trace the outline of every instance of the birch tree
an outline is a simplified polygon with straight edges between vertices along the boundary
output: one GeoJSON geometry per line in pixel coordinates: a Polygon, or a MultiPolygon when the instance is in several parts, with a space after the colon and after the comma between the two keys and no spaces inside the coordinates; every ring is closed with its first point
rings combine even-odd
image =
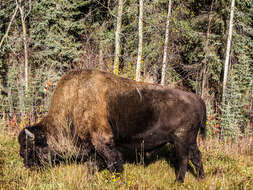
{"type": "Polygon", "coordinates": [[[138,55],[137,59],[136,76],[136,81],[140,81],[140,74],[142,58],[143,35],[143,0],[139,0],[139,16],[138,33],[138,37],[139,41],[138,46],[138,55]]]}
{"type": "Polygon", "coordinates": [[[251,101],[250,105],[250,109],[249,109],[251,116],[250,114],[249,124],[249,128],[253,129],[253,78],[251,81],[250,87],[251,85],[251,98],[250,103],[251,101]]]}
{"type": "MultiPolygon", "coordinates": [[[[24,94],[27,99],[28,85],[28,50],[27,37],[27,33],[26,18],[29,14],[31,10],[31,0],[29,0],[29,9],[26,15],[25,14],[25,4],[24,6],[25,1],[21,0],[16,0],[16,7],[17,5],[20,13],[21,22],[22,26],[23,38],[24,56],[24,81],[25,91],[24,93],[23,86],[24,85],[18,85],[19,103],[22,121],[24,119],[25,113],[25,101],[24,94]]],[[[21,71],[20,73],[22,73],[21,71]]]]}
{"type": "Polygon", "coordinates": [[[169,30],[170,17],[171,13],[171,8],[172,0],[169,0],[168,11],[167,18],[166,27],[165,36],[164,51],[163,58],[162,69],[161,84],[162,85],[166,84],[165,83],[166,68],[167,62],[168,46],[169,30]]]}
{"type": "Polygon", "coordinates": [[[118,0],[118,10],[117,21],[117,25],[115,35],[115,50],[114,67],[114,74],[118,75],[119,73],[119,65],[120,49],[120,38],[121,28],[122,20],[123,4],[123,0],[118,0]]]}
{"type": "MultiPolygon", "coordinates": [[[[234,123],[239,120],[234,119],[235,118],[237,117],[233,116],[229,115],[229,109],[230,110],[231,110],[230,103],[226,104],[226,100],[225,102],[226,96],[227,80],[229,63],[230,57],[230,52],[232,36],[233,24],[234,8],[235,0],[232,0],[231,5],[230,16],[229,29],[227,42],[226,55],[224,66],[224,72],[223,83],[222,100],[223,112],[222,114],[225,121],[221,123],[225,123],[221,125],[220,136],[221,140],[224,136],[224,131],[225,131],[227,127],[226,122],[226,112],[229,116],[229,120],[232,120],[233,117],[233,124],[234,123]],[[224,116],[225,114],[225,118],[224,116]]],[[[231,127],[229,128],[236,129],[236,127],[231,127]]],[[[230,124],[231,123],[227,122],[228,123],[230,124]]]]}
{"type": "Polygon", "coordinates": [[[209,47],[208,49],[209,43],[210,29],[212,17],[211,15],[213,8],[214,0],[212,0],[210,11],[208,14],[208,23],[206,37],[206,41],[204,51],[205,55],[204,62],[204,66],[202,75],[202,79],[201,94],[201,98],[204,98],[205,93],[205,89],[207,77],[207,57],[209,53],[209,47]]]}
{"type": "Polygon", "coordinates": [[[29,0],[29,11],[26,16],[24,12],[24,4],[22,7],[22,0],[16,0],[16,5],[18,6],[20,14],[22,27],[23,35],[24,54],[24,74],[25,72],[24,80],[26,93],[28,90],[28,55],[27,38],[27,29],[25,21],[27,15],[28,16],[31,10],[31,0],[29,0]]]}
{"type": "Polygon", "coordinates": [[[232,0],[231,6],[230,17],[229,30],[227,42],[226,55],[224,66],[224,70],[223,85],[222,101],[223,103],[225,102],[226,90],[227,79],[228,71],[230,56],[230,52],[232,36],[233,26],[234,6],[235,8],[235,0],[232,0]]]}
{"type": "MultiPolygon", "coordinates": [[[[0,50],[2,46],[4,41],[8,36],[10,29],[15,17],[18,10],[18,5],[16,5],[16,7],[12,16],[9,23],[6,31],[0,42],[0,50]]],[[[7,88],[3,86],[5,85],[0,84],[0,92],[3,93],[8,94],[9,96],[9,91],[11,91],[7,88]]],[[[11,108],[11,114],[12,112],[13,108],[12,110],[11,108]]]]}

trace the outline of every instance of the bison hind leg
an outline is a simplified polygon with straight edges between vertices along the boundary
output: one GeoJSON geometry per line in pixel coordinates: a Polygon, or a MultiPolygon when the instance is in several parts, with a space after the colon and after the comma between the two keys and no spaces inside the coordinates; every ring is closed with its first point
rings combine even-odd
{"type": "Polygon", "coordinates": [[[202,162],[201,157],[202,157],[198,147],[197,144],[194,144],[190,146],[189,157],[194,167],[195,167],[196,173],[197,178],[204,178],[205,176],[202,162]]]}

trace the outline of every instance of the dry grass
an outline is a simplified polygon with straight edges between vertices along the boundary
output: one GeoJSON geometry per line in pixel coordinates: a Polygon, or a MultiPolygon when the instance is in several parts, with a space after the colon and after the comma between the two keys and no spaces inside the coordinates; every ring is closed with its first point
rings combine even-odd
{"type": "Polygon", "coordinates": [[[89,173],[86,164],[81,165],[77,164],[64,164],[41,171],[31,171],[24,168],[22,161],[18,154],[19,148],[16,135],[10,133],[2,130],[0,125],[0,190],[11,190],[20,189],[33,190],[41,189],[45,190],[70,189],[72,190],[79,189],[167,189],[252,189],[253,185],[253,138],[243,139],[236,143],[226,142],[221,142],[217,139],[208,139],[205,143],[201,143],[200,148],[203,154],[203,161],[206,174],[206,178],[199,181],[189,172],[187,172],[184,184],[176,183],[175,179],[174,169],[169,162],[173,162],[173,150],[163,149],[159,156],[162,158],[155,157],[146,161],[147,165],[133,164],[128,163],[124,164],[124,171],[119,180],[111,175],[109,171],[105,170],[101,172],[95,172],[93,175],[89,173]],[[169,158],[165,160],[164,156],[169,158]]]}

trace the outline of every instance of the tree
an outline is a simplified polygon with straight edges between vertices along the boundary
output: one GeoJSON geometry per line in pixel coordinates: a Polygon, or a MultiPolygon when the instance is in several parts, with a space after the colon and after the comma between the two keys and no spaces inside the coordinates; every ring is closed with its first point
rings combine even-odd
{"type": "Polygon", "coordinates": [[[226,87],[227,81],[228,71],[230,56],[230,51],[232,38],[233,26],[234,6],[235,8],[235,0],[232,0],[230,13],[230,17],[229,30],[227,42],[226,55],[224,66],[224,70],[223,85],[222,98],[222,102],[224,103],[226,95],[226,87]]]}
{"type": "Polygon", "coordinates": [[[215,121],[224,127],[224,134],[233,127],[237,130],[243,129],[247,126],[251,102],[249,90],[252,79],[252,51],[253,47],[252,36],[252,17],[250,13],[253,5],[250,1],[237,0],[233,23],[233,51],[230,51],[229,68],[226,85],[224,83],[223,76],[227,35],[223,35],[228,31],[231,1],[223,1],[205,0],[195,1],[190,0],[182,1],[146,1],[141,11],[141,1],[124,1],[124,14],[122,14],[120,32],[118,32],[115,20],[119,12],[119,1],[66,0],[62,1],[44,0],[36,1],[26,0],[2,0],[0,4],[0,102],[0,112],[6,112],[20,114],[25,106],[25,112],[35,112],[40,108],[45,111],[49,104],[50,94],[59,77],[70,69],[93,68],[103,64],[105,70],[109,71],[112,60],[116,73],[119,64],[115,64],[120,57],[120,74],[125,77],[140,80],[140,72],[144,80],[158,82],[161,68],[163,72],[162,80],[166,83],[166,78],[170,78],[174,85],[179,87],[202,95],[208,107],[208,113],[215,114],[215,121]],[[169,44],[166,51],[165,41],[166,35],[163,29],[168,21],[169,3],[173,4],[173,14],[170,15],[169,24],[169,44]],[[28,94],[25,94],[25,62],[28,63],[25,57],[29,58],[29,76],[28,94]],[[222,104],[222,86],[226,86],[225,90],[226,104],[222,104]],[[223,107],[227,114],[220,114],[218,107],[223,107]],[[33,6],[29,15],[31,2],[33,6]],[[25,51],[25,40],[27,45],[25,51]],[[166,63],[161,65],[156,63],[166,63]],[[143,24],[143,28],[139,27],[143,24]]]}
{"type": "Polygon", "coordinates": [[[167,19],[166,26],[165,37],[164,48],[163,61],[162,66],[162,70],[161,85],[164,85],[165,83],[166,68],[167,62],[168,46],[169,30],[170,17],[171,13],[171,8],[172,0],[169,0],[168,10],[167,19]]]}
{"type": "MultiPolygon", "coordinates": [[[[7,28],[2,37],[0,43],[0,53],[2,54],[3,50],[2,52],[2,47],[4,40],[8,37],[10,30],[12,24],[16,16],[16,14],[18,10],[18,5],[16,5],[14,12],[11,17],[10,21],[7,28]]],[[[3,81],[3,79],[0,82],[0,92],[1,92],[0,94],[8,94],[9,90],[6,88],[4,83],[6,83],[6,81],[3,81]]],[[[2,63],[1,62],[1,56],[3,55],[0,55],[0,66],[1,70],[0,75],[0,79],[1,78],[6,78],[1,76],[1,75],[5,75],[2,73],[5,73],[4,69],[2,65],[4,64],[2,63]]]]}
{"type": "Polygon", "coordinates": [[[208,65],[206,64],[208,64],[209,48],[208,49],[209,43],[210,29],[211,25],[211,21],[212,19],[211,14],[213,10],[214,0],[212,0],[210,11],[208,14],[208,23],[206,35],[206,40],[204,50],[204,58],[203,62],[204,66],[203,65],[202,79],[201,96],[203,99],[205,94],[205,89],[207,78],[207,69],[208,65]]]}
{"type": "Polygon", "coordinates": [[[28,90],[28,55],[27,38],[27,32],[26,21],[25,21],[27,16],[28,16],[31,10],[31,0],[29,0],[29,12],[25,15],[23,2],[22,0],[16,1],[18,0],[15,0],[16,4],[16,6],[18,6],[20,12],[20,16],[22,25],[23,36],[24,52],[24,62],[25,62],[24,66],[24,70],[25,76],[24,75],[25,81],[24,79],[25,85],[25,89],[27,93],[28,90]]]}
{"type": "Polygon", "coordinates": [[[123,4],[123,0],[118,0],[118,8],[117,23],[115,35],[115,49],[114,66],[114,74],[118,75],[119,73],[119,65],[120,49],[120,40],[121,26],[122,20],[123,4]]]}
{"type": "Polygon", "coordinates": [[[245,11],[249,10],[252,6],[249,2],[243,1],[237,1],[236,10],[235,9],[235,2],[231,1],[230,17],[229,30],[228,34],[226,54],[226,58],[224,66],[224,71],[221,108],[222,112],[220,116],[221,122],[220,138],[226,137],[236,139],[243,135],[250,135],[252,132],[252,128],[250,132],[250,125],[249,118],[250,120],[251,90],[251,83],[253,74],[252,59],[251,52],[252,54],[252,37],[249,31],[251,20],[252,20],[248,14],[245,14],[245,11]],[[232,38],[233,33],[233,51],[230,51],[230,49],[232,38]],[[227,71],[229,66],[229,72],[227,71]],[[232,17],[235,16],[235,19],[232,17]]]}
{"type": "Polygon", "coordinates": [[[139,17],[138,34],[138,41],[139,39],[138,48],[138,55],[137,59],[136,74],[136,81],[140,81],[140,74],[142,61],[142,57],[143,35],[143,0],[139,0],[139,17]]]}

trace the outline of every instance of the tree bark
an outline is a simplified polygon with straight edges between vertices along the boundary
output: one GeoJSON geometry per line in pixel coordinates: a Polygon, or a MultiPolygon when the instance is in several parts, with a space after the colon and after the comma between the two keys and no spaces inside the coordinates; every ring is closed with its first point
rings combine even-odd
{"type": "Polygon", "coordinates": [[[102,71],[103,69],[103,58],[104,54],[103,56],[103,50],[101,46],[101,43],[99,46],[99,67],[102,71]]]}
{"type": "Polygon", "coordinates": [[[253,131],[253,80],[251,80],[251,85],[250,83],[251,89],[251,103],[249,112],[250,114],[249,125],[249,129],[253,131]]]}
{"type": "Polygon", "coordinates": [[[10,86],[8,89],[8,100],[9,110],[10,116],[12,116],[14,112],[13,104],[12,95],[12,91],[10,86]]]}
{"type": "Polygon", "coordinates": [[[212,20],[211,14],[213,9],[214,0],[212,0],[210,11],[208,14],[208,24],[206,36],[206,40],[204,52],[205,52],[205,59],[203,71],[202,76],[202,81],[201,94],[201,98],[204,98],[205,93],[205,89],[207,78],[206,74],[207,72],[207,66],[206,55],[209,53],[208,50],[209,39],[210,33],[211,20],[212,20]]]}
{"type": "Polygon", "coordinates": [[[228,71],[230,56],[230,52],[232,36],[233,24],[234,9],[235,5],[235,0],[232,0],[231,6],[230,17],[229,30],[227,42],[226,55],[226,57],[224,65],[224,70],[223,85],[222,102],[225,103],[226,91],[227,79],[228,71]]]}
{"type": "Polygon", "coordinates": [[[118,75],[119,73],[119,65],[120,49],[120,38],[121,28],[122,20],[123,4],[123,0],[118,0],[118,10],[117,21],[117,25],[115,35],[115,50],[114,67],[114,74],[118,75]]]}
{"type": "Polygon", "coordinates": [[[139,0],[139,18],[138,35],[139,42],[138,45],[138,55],[137,59],[136,76],[136,81],[140,81],[140,74],[141,68],[142,56],[143,40],[143,0],[139,0]]]}
{"type": "Polygon", "coordinates": [[[172,0],[169,0],[168,11],[167,17],[166,28],[165,37],[164,50],[163,59],[162,72],[161,81],[161,85],[164,85],[165,84],[166,68],[167,62],[168,46],[169,30],[170,17],[171,13],[171,8],[172,0]]]}
{"type": "Polygon", "coordinates": [[[22,82],[18,82],[20,83],[17,85],[18,96],[19,100],[19,108],[20,116],[22,120],[23,121],[25,114],[25,101],[24,96],[25,98],[23,86],[22,82]]]}
{"type": "Polygon", "coordinates": [[[25,61],[24,68],[25,78],[24,76],[25,89],[26,93],[28,90],[28,56],[27,39],[27,30],[25,20],[24,10],[24,6],[21,5],[22,1],[23,0],[19,0],[19,2],[17,2],[17,0],[16,1],[16,3],[19,9],[20,13],[21,20],[23,33],[23,37],[24,51],[24,57],[25,61]]]}
{"type": "MultiPolygon", "coordinates": [[[[235,0],[232,0],[230,13],[230,17],[229,30],[227,42],[226,55],[224,66],[224,72],[223,83],[222,100],[222,105],[223,107],[226,103],[226,92],[227,82],[228,70],[230,57],[230,53],[231,43],[232,37],[233,23],[234,10],[235,0]]],[[[223,126],[220,131],[220,137],[222,140],[223,136],[223,126]]]]}

